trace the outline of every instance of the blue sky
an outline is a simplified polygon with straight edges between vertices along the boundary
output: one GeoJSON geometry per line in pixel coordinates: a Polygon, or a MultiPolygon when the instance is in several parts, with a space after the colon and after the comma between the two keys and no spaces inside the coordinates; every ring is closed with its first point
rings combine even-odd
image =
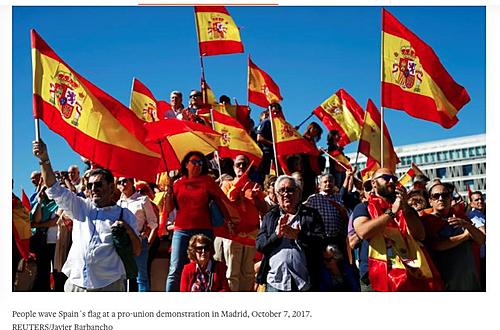
{"type": "MultiPolygon", "coordinates": [[[[149,87],[158,99],[167,99],[171,90],[178,89],[187,95],[191,89],[199,87],[200,73],[200,62],[192,7],[13,7],[13,176],[17,193],[22,185],[29,194],[33,190],[29,178],[31,171],[40,167],[31,153],[31,143],[34,139],[34,126],[32,112],[31,56],[29,30],[33,27],[68,65],[121,102],[128,106],[132,79],[134,75],[149,87]]],[[[369,97],[380,105],[380,59],[381,7],[227,7],[240,29],[246,53],[208,57],[204,60],[206,78],[216,95],[225,94],[237,98],[240,105],[247,102],[247,57],[250,52],[253,61],[270,75],[280,87],[284,100],[282,104],[287,118],[295,126],[310,114],[312,110],[339,88],[345,88],[364,108],[369,97]]],[[[453,78],[468,90],[472,100],[459,113],[459,123],[448,131],[437,124],[416,119],[400,111],[385,109],[385,119],[395,146],[480,133],[486,130],[486,11],[484,7],[386,7],[390,12],[434,49],[453,78]]],[[[81,165],[78,155],[71,150],[63,139],[53,133],[41,122],[41,136],[48,145],[54,168],[61,170],[74,163],[81,165]]],[[[262,109],[251,104],[254,121],[262,109]]],[[[356,151],[357,142],[347,146],[347,152],[356,151]]],[[[326,145],[324,137],[319,145],[326,145]]]]}

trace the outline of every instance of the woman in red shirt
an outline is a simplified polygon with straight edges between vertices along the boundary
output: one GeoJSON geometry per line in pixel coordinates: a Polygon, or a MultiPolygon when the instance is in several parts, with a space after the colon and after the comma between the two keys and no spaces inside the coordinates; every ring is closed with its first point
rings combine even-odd
{"type": "Polygon", "coordinates": [[[180,292],[212,292],[231,291],[226,276],[227,267],[224,264],[213,259],[214,252],[213,241],[208,237],[202,234],[194,235],[190,240],[188,251],[189,258],[191,262],[185,265],[182,272],[180,288],[180,292]]]}
{"type": "Polygon", "coordinates": [[[177,212],[172,240],[171,251],[170,266],[166,284],[166,292],[179,291],[180,276],[183,268],[189,261],[187,254],[188,244],[191,237],[197,234],[203,234],[210,238],[213,238],[213,225],[212,227],[209,207],[209,203],[212,198],[216,202],[223,214],[225,219],[230,219],[229,214],[224,204],[227,199],[223,192],[215,182],[213,178],[208,175],[208,162],[205,156],[201,153],[197,151],[191,151],[183,159],[181,163],[181,177],[173,183],[173,195],[170,191],[167,195],[168,202],[167,212],[169,212],[175,207],[177,212]]]}

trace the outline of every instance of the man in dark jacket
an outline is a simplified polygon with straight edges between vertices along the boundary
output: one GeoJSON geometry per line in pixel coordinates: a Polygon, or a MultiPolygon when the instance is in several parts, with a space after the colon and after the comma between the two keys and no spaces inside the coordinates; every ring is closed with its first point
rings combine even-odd
{"type": "Polygon", "coordinates": [[[266,284],[266,291],[274,292],[281,291],[319,291],[319,271],[322,260],[322,247],[325,234],[324,225],[320,215],[317,210],[305,206],[300,203],[300,186],[293,177],[282,175],[276,180],[275,187],[279,207],[268,212],[263,219],[262,225],[256,240],[256,249],[264,255],[257,278],[258,284],[266,284]]]}

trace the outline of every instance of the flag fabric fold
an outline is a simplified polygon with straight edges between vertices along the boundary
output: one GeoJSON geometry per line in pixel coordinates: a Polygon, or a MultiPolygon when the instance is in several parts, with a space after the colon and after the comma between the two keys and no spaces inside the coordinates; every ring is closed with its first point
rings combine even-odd
{"type": "Polygon", "coordinates": [[[271,121],[273,128],[275,143],[275,149],[278,160],[282,168],[285,172],[289,171],[286,165],[286,156],[296,154],[307,154],[313,157],[319,156],[320,152],[312,143],[308,141],[290,124],[281,116],[277,115],[272,115],[271,121]]]}
{"type": "Polygon", "coordinates": [[[383,8],[382,20],[383,50],[382,106],[405,111],[410,115],[414,117],[438,123],[445,128],[450,128],[458,122],[457,113],[470,99],[466,89],[454,81],[454,80],[441,63],[434,50],[400,22],[391,14],[383,8]]]}
{"type": "Polygon", "coordinates": [[[222,134],[221,140],[221,145],[219,148],[219,156],[222,157],[234,158],[240,154],[246,155],[250,160],[254,162],[254,166],[256,166],[260,163],[263,154],[261,149],[246,131],[244,127],[233,117],[220,113],[212,109],[214,130],[222,134]]]}
{"type": "Polygon", "coordinates": [[[239,29],[227,10],[224,6],[195,6],[195,19],[197,28],[200,56],[206,56],[226,54],[237,53],[244,53],[244,48],[241,39],[239,29]]]}
{"type": "Polygon", "coordinates": [[[180,163],[186,154],[191,151],[195,150],[207,155],[217,150],[221,143],[221,134],[217,132],[205,125],[186,120],[170,119],[166,119],[158,122],[145,123],[144,125],[147,130],[146,142],[159,145],[161,141],[161,152],[164,161],[160,164],[158,172],[162,172],[180,169],[180,163]]]}
{"type": "Polygon", "coordinates": [[[82,156],[112,171],[115,176],[122,176],[138,178],[148,181],[154,181],[161,158],[157,147],[145,143],[146,131],[141,120],[125,106],[77,73],[62,60],[33,29],[31,35],[33,71],[33,111],[34,117],[43,120],[50,129],[64,138],[72,149],[82,156]]]}
{"type": "Polygon", "coordinates": [[[159,110],[158,102],[150,90],[138,79],[134,77],[133,82],[132,92],[130,102],[130,109],[135,113],[137,117],[144,121],[148,122],[157,121],[160,119],[158,114],[159,110]]]}
{"type": "Polygon", "coordinates": [[[394,172],[399,159],[395,153],[390,135],[386,125],[384,124],[384,140],[383,161],[382,163],[381,146],[381,115],[374,103],[369,98],[367,106],[367,109],[365,114],[364,125],[360,139],[359,146],[359,151],[369,158],[373,158],[379,165],[384,164],[382,165],[394,172]]]}
{"type": "Polygon", "coordinates": [[[359,140],[363,123],[364,111],[354,99],[343,89],[339,89],[339,90],[323,102],[323,103],[313,110],[313,113],[321,120],[328,130],[337,130],[341,137],[339,142],[339,146],[344,146],[354,141],[359,140]]]}
{"type": "Polygon", "coordinates": [[[255,65],[249,57],[248,60],[248,101],[264,108],[267,108],[270,104],[274,103],[278,103],[283,100],[279,87],[267,73],[255,65]]]}

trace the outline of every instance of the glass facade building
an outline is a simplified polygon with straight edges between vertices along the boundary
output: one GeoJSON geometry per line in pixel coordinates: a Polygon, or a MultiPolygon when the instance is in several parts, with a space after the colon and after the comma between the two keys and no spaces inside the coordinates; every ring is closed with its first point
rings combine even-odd
{"type": "MultiPolygon", "coordinates": [[[[465,197],[467,196],[467,190],[466,185],[468,185],[472,191],[478,190],[486,194],[486,134],[468,136],[449,139],[432,141],[416,144],[400,146],[394,148],[401,162],[397,165],[396,174],[399,176],[403,175],[411,166],[412,162],[416,164],[430,179],[439,178],[444,182],[449,182],[453,183],[460,194],[465,197]]],[[[360,154],[359,156],[358,163],[360,169],[364,168],[366,163],[366,157],[360,154]]],[[[347,155],[353,162],[356,157],[355,152],[347,155]]]]}

